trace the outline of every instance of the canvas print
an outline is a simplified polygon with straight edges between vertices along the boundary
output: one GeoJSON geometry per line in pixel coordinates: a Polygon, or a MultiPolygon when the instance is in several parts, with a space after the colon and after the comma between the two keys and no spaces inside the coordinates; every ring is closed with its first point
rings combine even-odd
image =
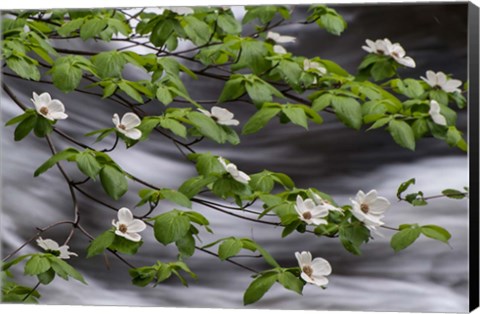
{"type": "Polygon", "coordinates": [[[316,310],[466,312],[469,308],[469,205],[468,127],[468,103],[468,2],[415,4],[334,4],[65,9],[39,10],[6,10],[2,12],[2,226],[1,299],[5,303],[316,310]]]}

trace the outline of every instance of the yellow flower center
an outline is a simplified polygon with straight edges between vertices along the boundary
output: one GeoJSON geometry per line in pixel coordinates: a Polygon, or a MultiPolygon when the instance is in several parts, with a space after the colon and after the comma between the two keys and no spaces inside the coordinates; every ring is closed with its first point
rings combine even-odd
{"type": "Polygon", "coordinates": [[[307,266],[309,265],[305,266],[302,269],[302,270],[308,277],[312,277],[311,276],[313,273],[313,268],[312,270],[311,266],[307,266]]]}
{"type": "Polygon", "coordinates": [[[41,114],[46,115],[47,115],[49,111],[47,107],[44,106],[40,108],[39,111],[41,114]]]}
{"type": "Polygon", "coordinates": [[[128,229],[127,227],[128,226],[124,224],[120,224],[119,229],[120,232],[125,233],[126,233],[128,229]]]}
{"type": "Polygon", "coordinates": [[[361,211],[366,214],[369,212],[369,208],[368,204],[362,203],[360,207],[361,211]]]}

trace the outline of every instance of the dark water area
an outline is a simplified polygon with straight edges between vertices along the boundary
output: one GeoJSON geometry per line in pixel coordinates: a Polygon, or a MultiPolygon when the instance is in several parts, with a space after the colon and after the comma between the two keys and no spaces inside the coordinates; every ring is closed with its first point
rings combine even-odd
{"type": "MultiPolygon", "coordinates": [[[[231,218],[203,207],[193,207],[209,219],[215,235],[200,234],[205,244],[226,236],[252,237],[273,254],[282,266],[296,266],[294,251],[309,250],[313,255],[327,258],[333,270],[327,290],[306,286],[301,297],[276,285],[253,308],[333,310],[465,312],[468,306],[468,212],[466,200],[437,200],[424,207],[413,207],[395,201],[395,193],[399,183],[413,177],[418,178],[414,189],[422,190],[427,195],[435,195],[445,188],[461,188],[468,185],[468,163],[466,155],[435,139],[421,139],[415,152],[398,147],[385,131],[359,132],[346,128],[330,115],[324,114],[325,124],[310,125],[308,133],[300,127],[272,122],[258,134],[243,137],[238,147],[222,146],[206,141],[199,143],[195,150],[202,152],[209,151],[229,159],[249,174],[265,169],[288,173],[299,187],[315,187],[333,196],[339,204],[348,204],[358,190],[376,189],[393,203],[385,218],[386,225],[397,226],[402,223],[438,224],[452,232],[451,247],[424,237],[406,250],[396,254],[389,246],[390,232],[382,230],[386,238],[379,237],[365,245],[361,256],[353,256],[342,248],[338,240],[297,234],[281,239],[281,229],[231,218]]],[[[284,35],[297,36],[296,44],[285,45],[288,51],[309,57],[319,56],[336,62],[353,74],[365,54],[361,48],[366,39],[388,38],[401,44],[417,64],[416,69],[402,69],[401,76],[417,78],[429,70],[446,72],[463,81],[467,80],[467,4],[400,5],[333,5],[350,25],[342,36],[337,37],[320,30],[317,25],[279,27],[276,31],[284,35]]],[[[88,285],[57,279],[52,285],[41,288],[42,302],[48,304],[81,304],[242,308],[242,294],[251,281],[250,273],[198,251],[187,263],[199,278],[186,289],[175,279],[153,288],[141,288],[131,285],[126,266],[110,255],[108,269],[103,257],[70,259],[86,278],[88,285]]],[[[61,219],[70,219],[72,206],[67,187],[55,168],[32,180],[32,172],[50,156],[46,142],[30,136],[18,144],[13,141],[13,127],[2,129],[2,235],[3,254],[7,254],[35,233],[35,228],[61,219]]],[[[111,153],[112,158],[127,171],[157,186],[176,188],[195,171],[191,163],[182,158],[173,143],[153,134],[151,139],[126,150],[122,147],[111,153]]],[[[65,103],[70,119],[58,122],[58,127],[78,139],[90,130],[111,127],[111,115],[124,110],[110,101],[79,93],[63,94],[47,85],[17,80],[4,76],[4,80],[24,103],[28,103],[32,93],[47,91],[65,103]]],[[[116,213],[80,196],[83,226],[96,236],[110,227],[116,213]]],[[[143,235],[145,243],[138,255],[127,259],[137,266],[153,265],[156,260],[171,261],[176,259],[176,248],[161,246],[147,230],[143,235]]],[[[214,81],[184,79],[193,99],[216,99],[224,85],[214,81]]],[[[138,200],[136,193],[142,186],[130,183],[131,190],[117,203],[104,195],[97,181],[86,184],[88,190],[114,206],[133,208],[138,200]]],[[[243,124],[255,110],[239,102],[227,106],[243,124]]],[[[3,94],[1,101],[3,121],[7,121],[21,111],[3,94]]],[[[85,255],[86,239],[79,234],[72,239],[71,249],[81,255],[85,255]]],[[[75,41],[64,41],[57,44],[85,50],[96,45],[75,41]]],[[[60,227],[45,235],[61,242],[67,234],[60,227]]],[[[259,259],[238,260],[256,269],[265,269],[266,265],[259,259]]],[[[467,131],[467,114],[463,111],[459,116],[459,129],[467,131]]],[[[56,147],[61,150],[70,144],[53,134],[56,147]]],[[[294,20],[304,17],[305,7],[295,9],[294,20]]],[[[112,145],[112,138],[94,147],[101,149],[112,145]]],[[[29,246],[21,252],[37,252],[37,247],[29,246]]],[[[137,208],[134,213],[143,214],[148,208],[137,208]]],[[[159,112],[154,105],[147,110],[159,112]]],[[[75,173],[75,166],[66,168],[75,173]]],[[[241,14],[242,10],[236,7],[235,12],[241,14]]],[[[27,278],[24,283],[35,284],[27,278]]]]}

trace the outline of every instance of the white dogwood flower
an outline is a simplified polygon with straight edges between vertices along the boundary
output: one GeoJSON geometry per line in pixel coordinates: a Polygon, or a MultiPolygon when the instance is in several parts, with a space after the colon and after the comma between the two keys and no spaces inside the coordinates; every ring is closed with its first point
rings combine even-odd
{"type": "Polygon", "coordinates": [[[317,62],[311,61],[308,59],[304,59],[303,66],[304,64],[304,71],[313,71],[320,75],[323,75],[327,73],[327,71],[325,67],[321,64],[317,62]]]}
{"type": "Polygon", "coordinates": [[[142,231],[146,228],[146,224],[142,220],[138,219],[134,219],[132,212],[128,208],[124,207],[118,211],[118,221],[112,220],[112,225],[116,227],[115,234],[117,235],[126,238],[126,239],[134,242],[138,242],[141,240],[141,236],[138,233],[142,231]]]}
{"type": "Polygon", "coordinates": [[[233,113],[226,109],[217,106],[213,106],[210,113],[209,111],[199,108],[198,110],[202,113],[216,121],[218,124],[225,125],[239,125],[239,121],[235,119],[233,119],[234,115],[233,113]]]}
{"type": "Polygon", "coordinates": [[[318,205],[322,206],[328,210],[329,211],[336,211],[341,212],[343,213],[342,209],[339,208],[335,206],[328,201],[324,199],[316,193],[312,192],[311,194],[316,205],[318,205]]]}
{"type": "Polygon", "coordinates": [[[332,271],[330,263],[326,260],[318,257],[312,260],[312,256],[310,252],[304,251],[300,253],[298,252],[295,253],[299,266],[301,270],[301,277],[305,282],[319,286],[326,286],[329,282],[326,276],[330,275],[332,271]]]}
{"type": "Polygon", "coordinates": [[[381,220],[384,216],[383,214],[390,205],[390,202],[386,198],[377,196],[377,190],[371,190],[366,194],[360,190],[356,195],[355,199],[351,199],[352,205],[353,203],[352,213],[356,218],[364,223],[367,228],[373,229],[384,224],[381,220]]]}
{"type": "Polygon", "coordinates": [[[462,84],[461,80],[454,79],[450,79],[441,71],[436,73],[430,70],[426,72],[426,78],[422,77],[420,78],[433,88],[440,87],[444,91],[448,93],[459,92],[460,94],[461,90],[459,88],[462,84]]]}
{"type": "Polygon", "coordinates": [[[274,45],[273,47],[273,51],[278,54],[286,54],[288,53],[286,49],[283,46],[279,45],[274,45]]]}
{"type": "Polygon", "coordinates": [[[164,9],[169,10],[179,15],[185,15],[194,13],[194,11],[192,8],[188,7],[182,7],[178,6],[180,7],[164,7],[164,9]]]}
{"type": "Polygon", "coordinates": [[[429,114],[433,121],[437,124],[444,126],[448,125],[447,124],[446,118],[440,113],[440,106],[437,101],[433,100],[431,100],[429,114]]]}
{"type": "Polygon", "coordinates": [[[69,251],[69,247],[68,245],[64,245],[60,246],[59,245],[56,241],[49,239],[42,239],[40,236],[36,241],[38,245],[39,246],[43,249],[48,252],[54,253],[54,255],[58,255],[59,258],[64,259],[70,259],[70,256],[79,256],[75,253],[69,251]]]}
{"type": "Polygon", "coordinates": [[[65,112],[65,108],[62,102],[56,99],[51,99],[50,94],[46,92],[38,95],[33,91],[33,98],[31,100],[34,104],[37,113],[49,120],[53,121],[56,120],[66,119],[68,116],[65,112]]]}
{"type": "Polygon", "coordinates": [[[406,56],[406,53],[402,46],[398,43],[392,43],[389,39],[385,38],[386,39],[379,39],[374,42],[368,39],[366,40],[367,46],[362,46],[362,50],[363,49],[368,52],[392,57],[396,62],[407,67],[412,67],[413,69],[416,65],[414,60],[410,57],[406,56]]]}
{"type": "Polygon", "coordinates": [[[317,205],[312,199],[308,198],[304,200],[300,195],[297,195],[296,204],[294,207],[298,214],[300,219],[308,224],[319,225],[328,223],[325,219],[321,219],[328,215],[328,207],[321,205],[317,205]]]}
{"type": "Polygon", "coordinates": [[[285,36],[281,35],[278,33],[269,31],[267,34],[266,38],[271,40],[275,42],[276,43],[292,43],[296,41],[296,38],[292,36],[285,36]]]}
{"type": "Polygon", "coordinates": [[[141,124],[141,120],[136,114],[132,113],[128,113],[124,114],[124,115],[120,121],[119,115],[115,113],[113,116],[112,120],[117,130],[118,131],[123,134],[127,137],[132,139],[137,140],[142,136],[142,133],[139,129],[135,128],[141,124]]]}
{"type": "Polygon", "coordinates": [[[232,163],[227,164],[225,160],[221,157],[218,157],[218,160],[226,171],[237,181],[241,183],[246,184],[250,181],[250,177],[245,173],[241,171],[239,171],[236,165],[232,163]]]}

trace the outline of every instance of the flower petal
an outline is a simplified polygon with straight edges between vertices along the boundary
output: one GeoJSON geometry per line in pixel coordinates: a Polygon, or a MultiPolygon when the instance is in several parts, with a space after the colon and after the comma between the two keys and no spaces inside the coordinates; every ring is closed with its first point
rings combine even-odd
{"type": "MultiPolygon", "coordinates": [[[[48,106],[48,105],[51,101],[51,97],[49,93],[45,92],[38,96],[38,102],[40,106],[48,106]]],[[[35,98],[35,95],[34,96],[35,98]]]]}
{"type": "Polygon", "coordinates": [[[365,193],[361,190],[359,190],[356,195],[355,200],[356,201],[359,203],[363,203],[365,197],[365,193]]]}
{"type": "Polygon", "coordinates": [[[212,116],[210,112],[207,110],[199,108],[196,109],[205,115],[209,117],[210,117],[212,116]]]}
{"type": "Polygon", "coordinates": [[[134,242],[139,242],[141,240],[141,236],[137,233],[132,233],[128,232],[130,233],[126,233],[122,236],[127,239],[134,242]]]}
{"type": "Polygon", "coordinates": [[[120,119],[118,114],[116,113],[115,113],[112,118],[112,120],[115,126],[116,126],[117,128],[120,123],[120,119]]]}
{"type": "Polygon", "coordinates": [[[381,197],[376,198],[373,202],[369,203],[369,213],[371,213],[377,215],[383,214],[390,206],[390,203],[387,198],[381,197]]]}
{"type": "Polygon", "coordinates": [[[315,284],[317,286],[325,286],[327,285],[329,281],[328,278],[325,277],[320,275],[316,275],[315,273],[312,274],[313,284],[315,284]]]}
{"type": "Polygon", "coordinates": [[[235,126],[240,124],[240,122],[239,121],[235,119],[231,119],[231,120],[222,121],[222,120],[217,121],[218,124],[223,125],[227,125],[225,126],[231,125],[235,126]]]}
{"type": "Polygon", "coordinates": [[[47,107],[49,112],[49,113],[58,112],[65,112],[65,108],[63,103],[60,101],[56,99],[55,99],[48,103],[47,107]]]}
{"type": "Polygon", "coordinates": [[[437,124],[444,126],[448,125],[447,124],[446,118],[442,115],[441,114],[437,114],[433,113],[435,114],[431,114],[431,117],[433,121],[437,124]]]}
{"type": "Polygon", "coordinates": [[[302,266],[303,267],[307,265],[310,265],[312,260],[312,256],[310,252],[306,251],[302,251],[300,254],[300,259],[302,266]]]}
{"type": "Polygon", "coordinates": [[[143,133],[139,130],[135,128],[131,129],[126,130],[124,134],[128,137],[134,140],[137,140],[141,138],[142,134],[143,133]]]}
{"type": "Polygon", "coordinates": [[[238,171],[238,175],[235,177],[233,178],[237,181],[244,184],[248,184],[249,180],[250,182],[250,177],[245,173],[242,171],[238,171]]]}
{"type": "Polygon", "coordinates": [[[213,116],[217,118],[219,120],[229,120],[233,118],[234,116],[234,114],[228,110],[227,109],[216,106],[213,106],[211,110],[213,116]]]}
{"type": "Polygon", "coordinates": [[[301,278],[308,283],[315,284],[315,281],[305,273],[303,271],[301,274],[301,278]]]}
{"type": "Polygon", "coordinates": [[[364,203],[368,204],[373,201],[377,198],[377,191],[373,189],[374,190],[369,191],[365,196],[362,202],[360,203],[364,203]]]}
{"type": "Polygon", "coordinates": [[[461,80],[451,79],[447,81],[442,87],[443,90],[448,93],[457,92],[455,91],[460,92],[460,89],[457,87],[460,87],[462,84],[461,80]]]}
{"type": "Polygon", "coordinates": [[[142,220],[138,219],[134,219],[132,222],[127,225],[128,234],[129,233],[135,233],[140,232],[146,229],[146,225],[142,220]]]}
{"type": "Polygon", "coordinates": [[[218,160],[225,170],[226,172],[227,170],[227,165],[225,159],[222,157],[218,157],[218,160]]]}
{"type": "Polygon", "coordinates": [[[226,167],[226,171],[232,175],[233,177],[237,177],[239,174],[239,173],[238,169],[236,165],[232,163],[229,163],[226,167]]]}
{"type": "Polygon", "coordinates": [[[437,76],[434,71],[429,70],[426,72],[427,82],[429,85],[433,87],[437,85],[437,76]]]}
{"type": "Polygon", "coordinates": [[[140,125],[141,123],[141,119],[134,113],[129,112],[129,113],[124,114],[123,118],[122,116],[121,124],[123,124],[127,130],[130,129],[134,128],[140,125]]]}
{"type": "Polygon", "coordinates": [[[404,57],[400,58],[393,58],[397,61],[396,62],[407,67],[415,68],[416,66],[416,64],[414,60],[410,57],[404,57]]]}
{"type": "Polygon", "coordinates": [[[68,118],[68,115],[63,112],[52,112],[54,113],[49,113],[48,116],[55,120],[62,120],[68,118]]]}
{"type": "Polygon", "coordinates": [[[287,52],[287,50],[283,47],[279,45],[274,45],[273,47],[273,51],[278,54],[286,54],[287,52]]]}
{"type": "Polygon", "coordinates": [[[324,219],[323,219],[316,217],[314,217],[310,219],[310,224],[317,225],[328,224],[328,222],[324,219]]]}
{"type": "Polygon", "coordinates": [[[315,275],[319,275],[326,276],[331,274],[332,270],[331,266],[329,262],[323,258],[317,257],[318,258],[313,259],[311,266],[313,270],[313,274],[315,275]]]}
{"type": "Polygon", "coordinates": [[[307,209],[301,196],[299,195],[297,195],[296,202],[296,207],[297,207],[299,212],[303,213],[303,212],[307,211],[307,209]]]}
{"type": "Polygon", "coordinates": [[[126,225],[130,224],[133,220],[133,215],[131,211],[127,208],[125,207],[123,207],[119,209],[118,214],[118,224],[126,224],[126,225]]]}

